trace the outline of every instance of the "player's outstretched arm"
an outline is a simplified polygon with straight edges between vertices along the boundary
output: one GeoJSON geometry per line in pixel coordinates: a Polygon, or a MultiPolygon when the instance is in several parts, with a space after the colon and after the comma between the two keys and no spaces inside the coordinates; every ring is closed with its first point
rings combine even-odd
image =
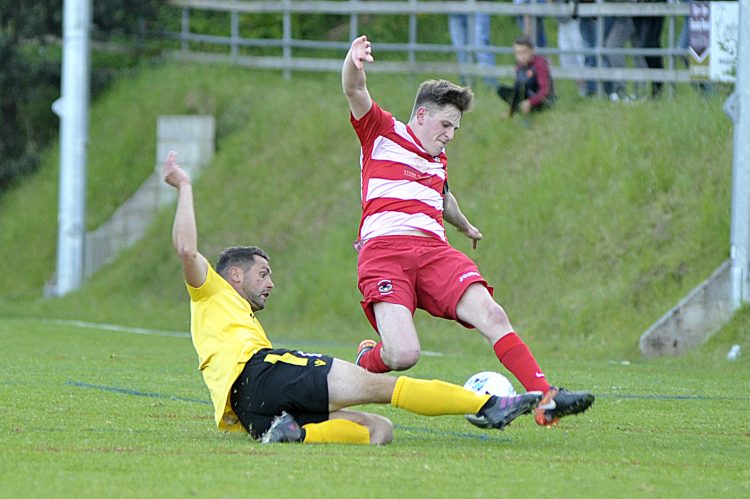
{"type": "Polygon", "coordinates": [[[462,212],[454,195],[449,191],[445,193],[444,201],[443,219],[454,226],[462,233],[471,239],[473,248],[475,249],[478,241],[484,238],[482,234],[475,226],[473,226],[462,212]]]}
{"type": "Polygon", "coordinates": [[[369,63],[373,62],[372,49],[370,42],[364,34],[353,41],[344,61],[342,68],[342,85],[344,93],[348,100],[350,109],[355,119],[359,119],[369,111],[372,105],[372,101],[366,83],[365,66],[365,62],[369,63]]]}
{"type": "Polygon", "coordinates": [[[195,216],[191,182],[188,175],[176,162],[176,155],[175,151],[170,151],[162,167],[162,177],[167,184],[177,189],[177,206],[172,231],[172,238],[174,247],[182,262],[185,281],[192,287],[200,287],[206,280],[208,265],[206,259],[197,251],[197,226],[195,216]]]}

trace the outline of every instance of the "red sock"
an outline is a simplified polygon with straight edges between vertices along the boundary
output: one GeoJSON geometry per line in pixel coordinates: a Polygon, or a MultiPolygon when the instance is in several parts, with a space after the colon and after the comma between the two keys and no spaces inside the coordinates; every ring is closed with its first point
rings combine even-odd
{"type": "Polygon", "coordinates": [[[527,391],[533,391],[538,390],[546,393],[550,387],[542,370],[528,347],[515,332],[510,332],[498,340],[493,348],[500,362],[514,375],[527,391]]]}
{"type": "Polygon", "coordinates": [[[376,346],[371,350],[365,353],[360,360],[360,366],[368,371],[376,373],[385,373],[393,370],[383,362],[381,355],[382,346],[383,346],[382,342],[378,342],[376,346]]]}

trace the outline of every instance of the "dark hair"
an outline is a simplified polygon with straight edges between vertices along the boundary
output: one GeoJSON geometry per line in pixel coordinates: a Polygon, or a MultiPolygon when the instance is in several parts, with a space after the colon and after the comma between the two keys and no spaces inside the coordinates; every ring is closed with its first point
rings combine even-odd
{"type": "Polygon", "coordinates": [[[532,39],[528,36],[527,35],[523,35],[521,36],[515,40],[514,44],[517,45],[523,45],[528,47],[529,48],[533,49],[534,47],[532,39]]]}
{"type": "Polygon", "coordinates": [[[474,103],[474,95],[471,89],[467,87],[463,87],[446,80],[428,80],[420,84],[412,111],[412,117],[418,108],[424,106],[429,108],[431,105],[440,108],[450,105],[455,106],[462,114],[472,110],[474,103]]]}
{"type": "Polygon", "coordinates": [[[243,268],[251,266],[255,261],[256,256],[261,257],[270,262],[268,254],[263,250],[255,246],[235,246],[224,249],[220,254],[216,267],[216,271],[225,278],[228,276],[224,273],[230,268],[235,266],[243,268]]]}

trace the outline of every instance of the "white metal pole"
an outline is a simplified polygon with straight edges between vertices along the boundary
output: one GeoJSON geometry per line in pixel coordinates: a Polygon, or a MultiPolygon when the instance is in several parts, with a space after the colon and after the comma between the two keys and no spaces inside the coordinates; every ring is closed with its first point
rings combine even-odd
{"type": "Polygon", "coordinates": [[[80,287],[83,279],[83,268],[85,229],[86,155],[88,137],[89,83],[90,64],[89,33],[91,22],[91,0],[65,0],[63,14],[63,48],[61,98],[53,104],[53,108],[60,117],[60,174],[58,220],[57,276],[55,293],[60,296],[80,287]]]}
{"type": "Polygon", "coordinates": [[[742,303],[750,301],[750,291],[748,269],[750,265],[750,0],[740,0],[739,11],[737,72],[735,88],[735,97],[737,104],[737,115],[735,119],[733,139],[734,143],[731,230],[731,248],[733,291],[733,302],[735,307],[739,307],[742,303]]]}

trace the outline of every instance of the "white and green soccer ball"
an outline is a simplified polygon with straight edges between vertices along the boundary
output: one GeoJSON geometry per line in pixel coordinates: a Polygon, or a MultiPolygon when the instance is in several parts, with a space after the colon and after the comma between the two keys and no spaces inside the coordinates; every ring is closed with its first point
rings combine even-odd
{"type": "MultiPolygon", "coordinates": [[[[515,389],[509,380],[503,375],[497,372],[487,371],[483,371],[473,375],[464,383],[464,388],[479,394],[487,394],[502,397],[506,397],[516,395],[515,389]]],[[[481,428],[488,427],[484,417],[478,416],[474,414],[467,414],[465,417],[470,423],[481,428]]]]}

